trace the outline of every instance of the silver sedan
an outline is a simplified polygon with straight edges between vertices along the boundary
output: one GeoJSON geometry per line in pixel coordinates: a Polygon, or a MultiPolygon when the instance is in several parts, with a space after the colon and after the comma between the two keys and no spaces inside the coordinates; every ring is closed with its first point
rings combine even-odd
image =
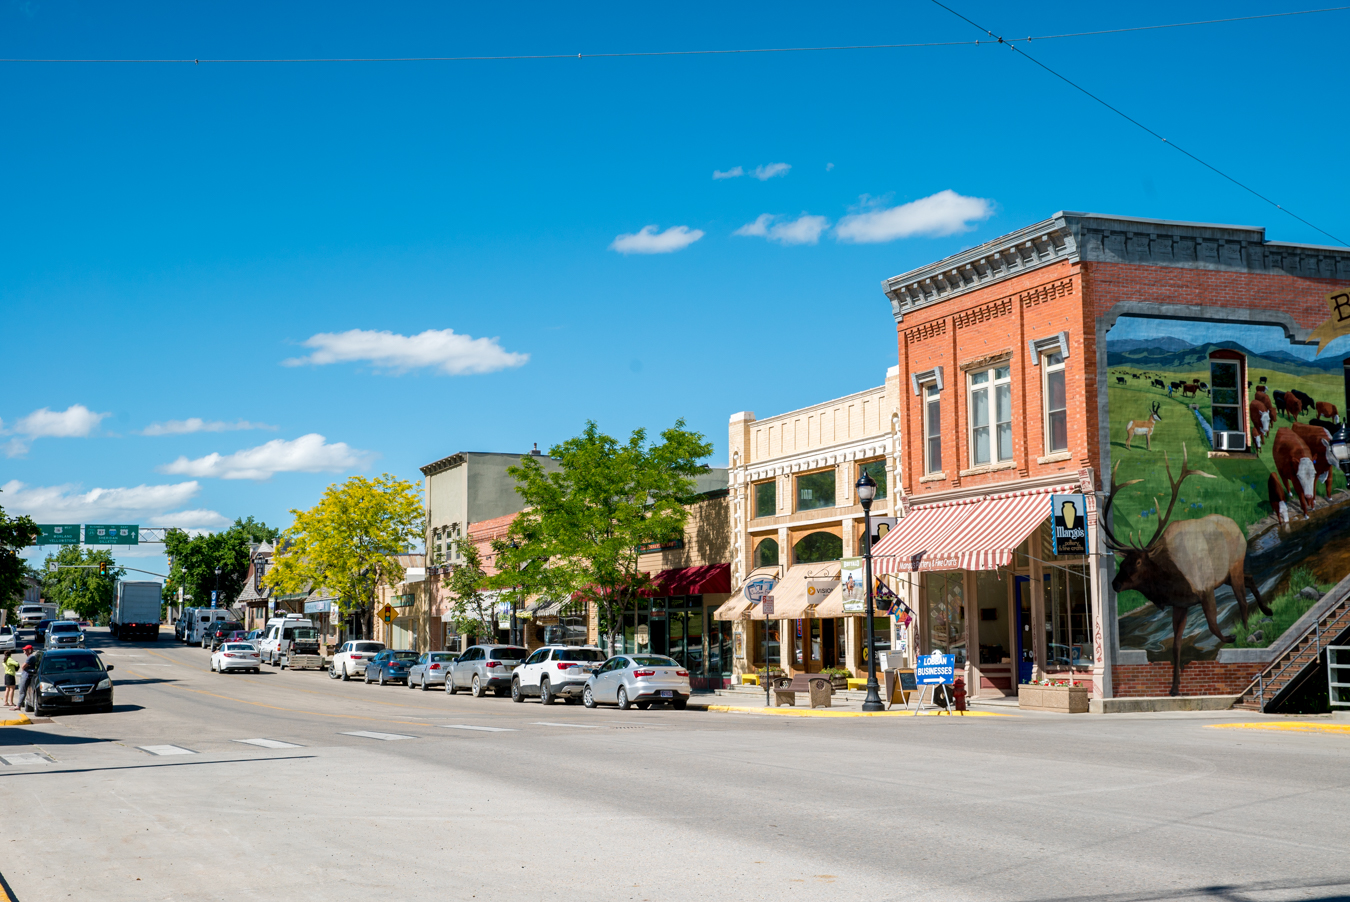
{"type": "Polygon", "coordinates": [[[407,686],[425,691],[431,686],[443,685],[453,663],[457,657],[454,652],[424,652],[409,671],[407,686]]]}
{"type": "Polygon", "coordinates": [[[670,703],[677,711],[685,708],[691,693],[689,674],[678,662],[666,656],[634,654],[613,656],[590,676],[583,691],[583,704],[590,709],[600,704],[616,704],[622,711],[634,706],[644,710],[654,703],[670,703]]]}

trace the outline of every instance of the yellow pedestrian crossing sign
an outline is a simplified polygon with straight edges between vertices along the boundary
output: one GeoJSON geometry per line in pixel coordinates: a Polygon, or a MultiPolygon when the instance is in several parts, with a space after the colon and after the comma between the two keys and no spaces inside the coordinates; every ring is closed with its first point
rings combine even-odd
{"type": "Polygon", "coordinates": [[[385,624],[391,624],[397,616],[395,609],[390,604],[386,603],[378,612],[379,617],[385,624]]]}

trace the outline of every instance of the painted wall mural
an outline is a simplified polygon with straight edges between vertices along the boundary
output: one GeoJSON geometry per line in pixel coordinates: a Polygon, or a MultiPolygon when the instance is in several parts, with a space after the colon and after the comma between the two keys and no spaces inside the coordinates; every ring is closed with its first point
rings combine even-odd
{"type": "Polygon", "coordinates": [[[1117,557],[1117,609],[1121,648],[1147,650],[1149,660],[1173,662],[1173,695],[1178,691],[1180,669],[1189,661],[1215,659],[1221,647],[1269,648],[1350,569],[1350,492],[1329,448],[1346,406],[1345,353],[1292,343],[1280,327],[1172,319],[1120,317],[1107,336],[1107,400],[1113,470],[1110,544],[1117,557]]]}

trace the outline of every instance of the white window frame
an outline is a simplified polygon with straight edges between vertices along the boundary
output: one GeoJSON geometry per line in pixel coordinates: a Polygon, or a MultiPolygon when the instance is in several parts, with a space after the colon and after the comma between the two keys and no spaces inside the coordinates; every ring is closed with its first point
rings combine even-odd
{"type": "Polygon", "coordinates": [[[942,472],[941,449],[941,422],[942,392],[940,383],[933,382],[922,387],[921,400],[922,406],[924,474],[931,475],[942,472]],[[931,443],[934,438],[938,443],[938,459],[935,467],[931,452],[931,443]],[[931,421],[930,404],[937,404],[937,422],[935,426],[931,421]]]}
{"type": "Polygon", "coordinates": [[[1043,414],[1043,440],[1046,455],[1065,452],[1069,450],[1067,419],[1068,400],[1067,359],[1058,348],[1046,350],[1041,354],[1043,414]],[[1057,373],[1064,373],[1064,406],[1063,411],[1065,422],[1064,447],[1055,447],[1052,428],[1052,416],[1056,411],[1051,409],[1049,382],[1051,375],[1057,373]],[[1059,355],[1059,363],[1052,363],[1052,357],[1059,355]]]}
{"type": "Polygon", "coordinates": [[[1012,434],[1011,361],[1005,361],[1001,363],[967,372],[967,433],[970,468],[990,466],[1013,461],[1012,434]],[[977,426],[974,420],[975,396],[983,392],[988,396],[987,412],[989,420],[982,426],[977,426]],[[981,461],[976,457],[976,433],[981,429],[987,431],[989,459],[981,461]],[[997,403],[998,389],[1007,387],[1007,419],[1003,421],[998,420],[997,403]],[[998,439],[998,430],[1001,425],[1008,426],[1009,444],[1007,457],[1002,455],[998,439]],[[987,381],[977,385],[975,379],[982,375],[987,377],[987,381]],[[999,371],[1004,371],[1004,376],[998,376],[999,371]]]}

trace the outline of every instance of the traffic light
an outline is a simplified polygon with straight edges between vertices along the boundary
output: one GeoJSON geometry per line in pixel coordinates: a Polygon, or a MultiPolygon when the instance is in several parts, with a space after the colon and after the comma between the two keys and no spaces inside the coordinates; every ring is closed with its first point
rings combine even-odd
{"type": "Polygon", "coordinates": [[[99,574],[102,576],[107,576],[109,571],[109,565],[106,561],[99,563],[99,574]]]}

